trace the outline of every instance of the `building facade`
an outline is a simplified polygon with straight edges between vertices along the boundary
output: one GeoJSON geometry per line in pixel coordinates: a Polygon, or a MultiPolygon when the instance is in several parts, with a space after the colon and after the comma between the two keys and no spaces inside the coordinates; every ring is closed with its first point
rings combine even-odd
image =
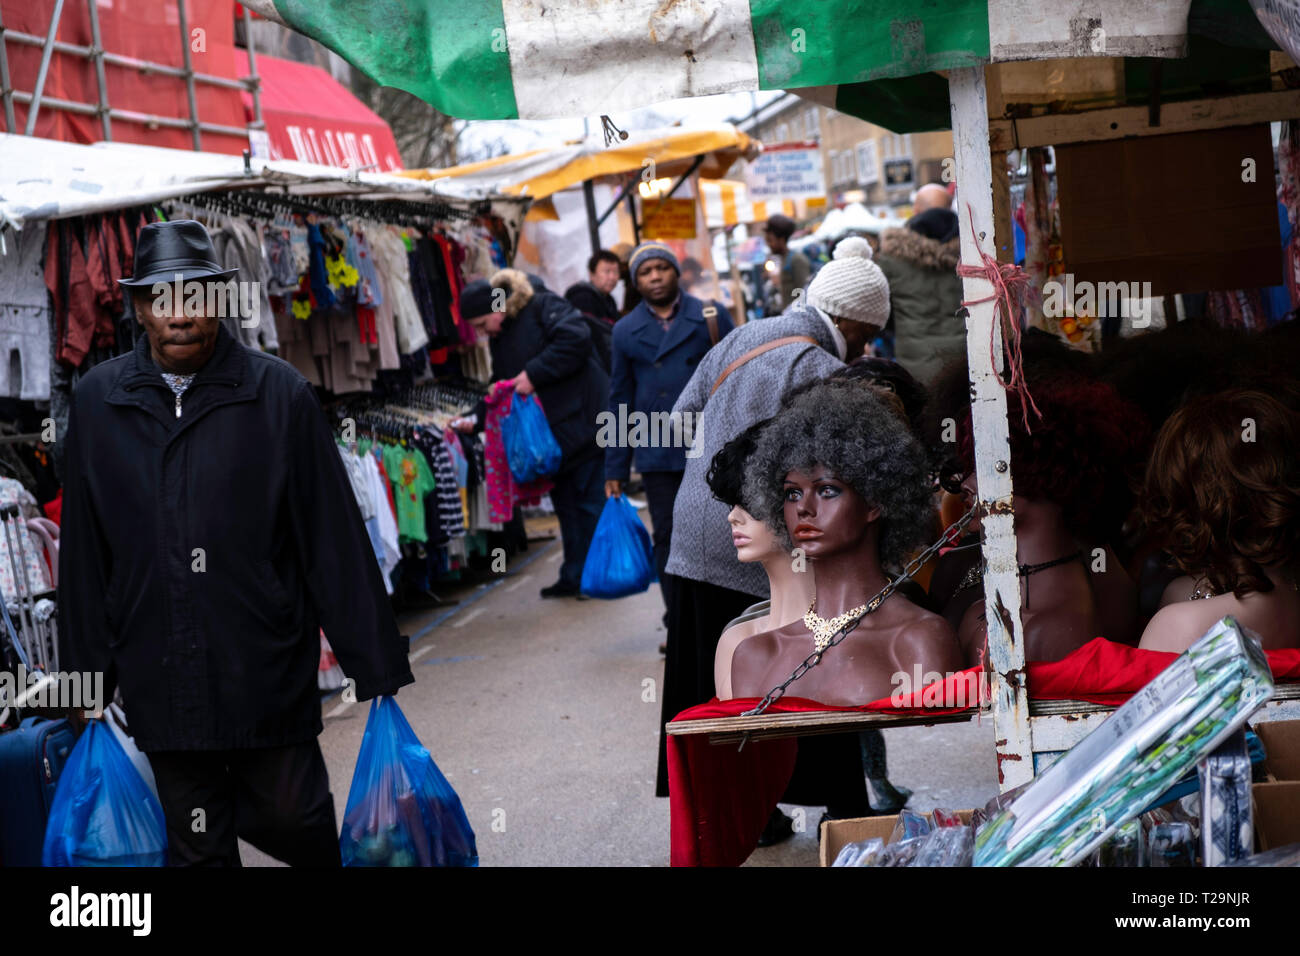
{"type": "Polygon", "coordinates": [[[929,182],[944,182],[945,160],[953,156],[951,131],[899,134],[789,93],[735,124],[743,131],[765,143],[817,141],[822,153],[828,203],[833,206],[857,201],[874,210],[885,208],[906,213],[914,190],[929,182]]]}

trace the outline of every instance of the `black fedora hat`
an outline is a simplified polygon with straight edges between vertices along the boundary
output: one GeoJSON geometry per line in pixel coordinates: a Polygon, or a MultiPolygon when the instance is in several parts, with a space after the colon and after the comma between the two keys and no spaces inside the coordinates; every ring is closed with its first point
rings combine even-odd
{"type": "Polygon", "coordinates": [[[140,232],[137,240],[132,278],[118,280],[122,286],[133,288],[148,287],[160,282],[174,282],[179,274],[182,280],[212,279],[226,280],[234,277],[239,270],[225,268],[218,259],[209,234],[202,224],[192,220],[149,223],[140,232]]]}

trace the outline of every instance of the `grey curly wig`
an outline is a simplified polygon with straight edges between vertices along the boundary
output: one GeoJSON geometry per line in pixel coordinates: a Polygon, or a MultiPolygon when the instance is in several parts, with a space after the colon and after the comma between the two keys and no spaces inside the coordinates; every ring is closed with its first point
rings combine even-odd
{"type": "Polygon", "coordinates": [[[867,501],[881,508],[880,559],[885,566],[898,569],[913,552],[928,542],[936,525],[925,452],[906,424],[875,390],[855,380],[824,380],[798,395],[765,427],[749,460],[744,492],[751,514],[775,529],[786,548],[792,546],[784,520],[784,478],[790,470],[808,471],[818,464],[826,467],[867,501]]]}

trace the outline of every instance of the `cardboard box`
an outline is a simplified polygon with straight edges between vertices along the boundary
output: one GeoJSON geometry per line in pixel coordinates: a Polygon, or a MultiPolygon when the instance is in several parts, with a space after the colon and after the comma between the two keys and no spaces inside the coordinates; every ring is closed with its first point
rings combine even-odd
{"type": "Polygon", "coordinates": [[[1270,127],[1266,124],[1057,146],[1056,151],[1061,232],[1066,269],[1079,283],[1151,282],[1151,296],[1273,286],[1282,281],[1279,228],[1270,127]],[[1249,171],[1242,164],[1251,159],[1249,171]]]}
{"type": "Polygon", "coordinates": [[[1300,781],[1300,720],[1282,720],[1280,721],[1262,721],[1252,727],[1260,739],[1264,747],[1266,757],[1264,766],[1270,780],[1281,781],[1300,781]]]}
{"type": "MultiPolygon", "coordinates": [[[[898,820],[898,815],[890,815],[827,821],[821,825],[820,867],[830,867],[843,847],[851,843],[877,838],[888,844],[893,830],[898,820]]],[[[957,815],[964,823],[969,824],[973,810],[960,810],[957,815]]]]}
{"type": "Polygon", "coordinates": [[[1257,853],[1300,842],[1300,781],[1282,781],[1252,785],[1253,813],[1257,853]]]}

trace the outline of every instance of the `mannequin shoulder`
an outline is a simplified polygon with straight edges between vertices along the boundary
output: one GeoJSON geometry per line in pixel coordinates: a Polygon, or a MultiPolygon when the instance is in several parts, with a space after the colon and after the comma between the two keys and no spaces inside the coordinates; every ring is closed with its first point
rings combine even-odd
{"type": "Polygon", "coordinates": [[[1208,606],[1218,604],[1215,599],[1201,601],[1182,600],[1163,607],[1154,615],[1144,631],[1138,647],[1142,649],[1180,653],[1196,642],[1222,615],[1218,608],[1208,606]]]}
{"type": "Polygon", "coordinates": [[[906,606],[902,611],[893,644],[896,656],[904,656],[914,660],[941,662],[946,665],[956,663],[960,654],[956,636],[947,621],[941,616],[907,602],[906,606]]]}

